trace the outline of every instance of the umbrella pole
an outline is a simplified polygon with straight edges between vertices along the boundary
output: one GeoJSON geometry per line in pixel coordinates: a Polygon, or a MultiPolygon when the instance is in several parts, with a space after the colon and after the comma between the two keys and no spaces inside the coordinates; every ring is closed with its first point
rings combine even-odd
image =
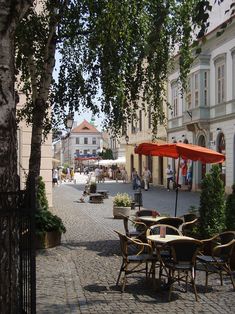
{"type": "Polygon", "coordinates": [[[178,195],[179,183],[178,185],[179,181],[179,177],[180,161],[180,157],[179,155],[178,162],[177,172],[176,187],[176,192],[175,207],[175,218],[177,215],[177,207],[178,199],[178,195]]]}

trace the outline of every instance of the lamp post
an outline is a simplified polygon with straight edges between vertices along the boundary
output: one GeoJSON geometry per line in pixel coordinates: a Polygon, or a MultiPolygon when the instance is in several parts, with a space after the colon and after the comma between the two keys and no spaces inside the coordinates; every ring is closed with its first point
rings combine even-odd
{"type": "Polygon", "coordinates": [[[127,146],[129,142],[129,137],[126,133],[125,139],[127,146]]]}
{"type": "Polygon", "coordinates": [[[70,149],[69,145],[70,139],[70,133],[73,125],[74,119],[73,113],[71,112],[69,112],[65,119],[65,123],[64,121],[67,131],[68,129],[68,162],[70,167],[70,151],[69,151],[70,149]]]}

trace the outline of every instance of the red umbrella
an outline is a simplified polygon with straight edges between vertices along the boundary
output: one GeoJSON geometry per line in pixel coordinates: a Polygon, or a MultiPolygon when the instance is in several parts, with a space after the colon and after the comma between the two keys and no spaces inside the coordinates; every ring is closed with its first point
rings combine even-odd
{"type": "Polygon", "coordinates": [[[195,145],[190,144],[178,143],[163,144],[151,143],[142,143],[135,148],[135,153],[139,154],[155,156],[158,156],[174,158],[179,158],[177,174],[176,191],[175,213],[175,217],[177,213],[178,187],[179,169],[180,162],[180,158],[193,160],[194,161],[200,161],[204,163],[221,163],[225,160],[225,156],[213,150],[203,147],[195,145]]]}
{"type": "Polygon", "coordinates": [[[178,143],[163,144],[151,143],[142,143],[135,148],[135,153],[146,155],[157,156],[161,156],[173,158],[178,158],[189,159],[195,161],[200,161],[204,163],[221,163],[225,160],[225,156],[213,150],[203,147],[195,145],[190,144],[178,143]]]}

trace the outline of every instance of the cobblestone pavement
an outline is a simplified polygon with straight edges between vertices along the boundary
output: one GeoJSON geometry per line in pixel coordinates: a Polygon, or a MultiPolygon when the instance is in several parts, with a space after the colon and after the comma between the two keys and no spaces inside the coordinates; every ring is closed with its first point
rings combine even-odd
{"type": "MultiPolygon", "coordinates": [[[[54,189],[54,211],[62,218],[66,225],[67,231],[62,240],[62,245],[51,249],[38,251],[37,258],[37,313],[54,313],[58,314],[67,313],[89,314],[94,313],[173,313],[234,313],[235,297],[230,281],[225,278],[225,284],[221,287],[217,276],[209,276],[209,292],[204,293],[204,285],[205,274],[197,273],[197,284],[200,299],[197,303],[190,287],[188,293],[184,293],[183,287],[176,284],[171,303],[167,301],[168,293],[164,291],[158,291],[153,288],[151,280],[147,281],[144,277],[137,276],[128,279],[125,293],[120,293],[120,288],[115,286],[116,281],[121,262],[119,241],[113,229],[123,231],[122,220],[112,219],[112,196],[105,200],[103,204],[78,203],[84,186],[80,185],[64,184],[54,189]]],[[[106,183],[101,187],[109,190],[113,193],[123,189],[124,184],[118,183],[106,183]]],[[[192,202],[198,203],[198,195],[191,194],[192,202]]],[[[187,205],[191,203],[189,193],[185,192],[187,196],[187,205]]],[[[165,190],[161,190],[159,195],[170,195],[165,190]]],[[[152,206],[160,203],[165,201],[156,199],[152,206]]],[[[130,190],[130,185],[126,184],[124,190],[130,190]]]]}

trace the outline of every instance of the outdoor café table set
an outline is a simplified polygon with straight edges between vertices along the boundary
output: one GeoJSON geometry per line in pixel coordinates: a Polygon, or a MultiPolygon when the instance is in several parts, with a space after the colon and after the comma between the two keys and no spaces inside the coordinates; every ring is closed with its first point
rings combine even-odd
{"type": "MultiPolygon", "coordinates": [[[[206,288],[207,290],[208,276],[211,273],[219,273],[221,277],[221,286],[222,284],[222,271],[225,271],[230,277],[234,289],[235,291],[235,285],[233,279],[232,272],[229,265],[229,261],[222,260],[222,257],[206,256],[202,254],[203,242],[188,236],[184,236],[177,228],[167,225],[158,224],[166,217],[153,215],[153,216],[146,216],[138,217],[137,221],[147,222],[151,224],[146,233],[146,243],[143,242],[136,238],[132,238],[118,233],[120,240],[125,241],[121,244],[122,250],[123,262],[118,276],[117,285],[123,272],[124,276],[122,290],[124,292],[127,276],[128,275],[133,272],[137,272],[136,268],[142,264],[147,266],[141,270],[145,272],[147,278],[152,274],[154,288],[159,287],[162,289],[169,289],[169,294],[168,298],[170,302],[174,283],[182,281],[186,284],[186,292],[189,282],[192,285],[196,300],[198,301],[197,291],[195,281],[195,275],[197,267],[196,260],[199,260],[200,264],[209,261],[209,257],[211,264],[209,265],[214,267],[211,272],[205,263],[204,269],[199,269],[206,272],[206,288]],[[140,246],[139,250],[136,255],[128,255],[128,245],[133,245],[140,246]],[[159,267],[159,278],[155,279],[155,268],[159,267]],[[138,266],[133,267],[134,271],[132,271],[128,265],[132,263],[138,263],[138,266]],[[167,282],[162,285],[162,276],[167,277],[167,282]],[[170,234],[169,229],[172,228],[173,233],[178,230],[178,234],[170,234]],[[156,234],[151,234],[151,228],[153,232],[155,227],[157,229],[156,234]],[[148,270],[148,264],[151,265],[150,270],[148,270]]],[[[228,244],[220,245],[221,248],[225,247],[229,250],[235,250],[235,233],[227,232],[232,239],[228,244]]]]}

